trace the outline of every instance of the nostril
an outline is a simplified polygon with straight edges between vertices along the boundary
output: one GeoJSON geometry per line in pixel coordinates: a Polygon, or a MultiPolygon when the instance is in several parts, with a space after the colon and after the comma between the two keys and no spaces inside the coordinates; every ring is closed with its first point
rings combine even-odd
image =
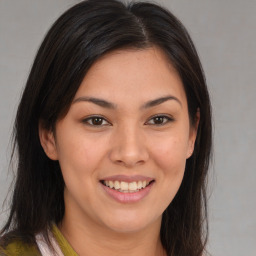
{"type": "Polygon", "coordinates": [[[128,167],[132,167],[137,165],[140,164],[140,165],[146,162],[149,158],[149,154],[147,149],[142,142],[140,144],[138,140],[137,139],[135,143],[130,141],[126,143],[127,142],[120,142],[119,144],[112,147],[110,153],[109,151],[109,156],[110,160],[116,164],[122,165],[128,167]]]}

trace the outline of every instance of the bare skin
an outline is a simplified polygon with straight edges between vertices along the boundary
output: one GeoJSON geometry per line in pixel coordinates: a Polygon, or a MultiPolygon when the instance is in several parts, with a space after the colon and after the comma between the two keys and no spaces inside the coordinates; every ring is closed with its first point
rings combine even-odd
{"type": "Polygon", "coordinates": [[[150,48],[142,50],[122,50],[110,53],[99,60],[90,68],[75,96],[67,115],[56,123],[55,134],[40,127],[39,132],[42,146],[49,158],[59,161],[66,187],[64,192],[65,208],[65,216],[59,228],[77,253],[84,256],[95,256],[134,255],[157,256],[166,255],[160,241],[160,230],[162,215],[177,193],[183,178],[186,160],[193,152],[197,128],[190,125],[186,96],[180,77],[161,51],[157,48],[150,48]],[[149,187],[143,188],[147,193],[135,200],[125,189],[118,193],[115,188],[108,188],[105,181],[119,175],[128,179],[150,179],[149,187]],[[111,195],[117,195],[117,199],[111,195]]]}
{"type": "Polygon", "coordinates": [[[134,234],[128,233],[129,234],[122,233],[110,232],[106,232],[99,227],[98,233],[97,231],[97,236],[91,232],[89,227],[80,226],[75,220],[68,222],[70,226],[60,226],[61,231],[65,237],[71,244],[72,247],[75,248],[78,255],[90,256],[90,255],[94,256],[101,255],[104,251],[104,255],[121,256],[119,255],[126,256],[146,255],[153,256],[165,256],[166,254],[162,246],[159,236],[159,227],[157,222],[156,225],[158,227],[152,226],[146,230],[142,230],[141,232],[135,232],[134,234]],[[86,237],[86,239],[81,240],[80,237],[86,237]]]}

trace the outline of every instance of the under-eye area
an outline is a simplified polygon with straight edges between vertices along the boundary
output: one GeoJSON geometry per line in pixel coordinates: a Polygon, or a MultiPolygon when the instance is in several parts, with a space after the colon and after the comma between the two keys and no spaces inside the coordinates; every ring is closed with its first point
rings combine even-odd
{"type": "Polygon", "coordinates": [[[135,181],[131,182],[119,181],[109,181],[101,180],[100,182],[105,186],[123,193],[133,193],[138,192],[144,189],[148,186],[152,184],[156,180],[146,181],[135,181]]]}

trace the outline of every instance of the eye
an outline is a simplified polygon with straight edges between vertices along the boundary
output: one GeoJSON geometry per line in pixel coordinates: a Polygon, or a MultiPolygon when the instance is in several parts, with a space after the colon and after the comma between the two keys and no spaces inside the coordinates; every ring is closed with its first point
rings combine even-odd
{"type": "Polygon", "coordinates": [[[158,115],[154,116],[147,121],[146,124],[153,125],[162,126],[160,125],[165,125],[165,124],[175,120],[172,119],[174,118],[169,117],[171,116],[163,115],[158,115]]]}
{"type": "Polygon", "coordinates": [[[100,116],[91,116],[93,117],[89,117],[83,120],[83,124],[84,123],[91,126],[107,126],[111,124],[104,118],[100,116]]]}

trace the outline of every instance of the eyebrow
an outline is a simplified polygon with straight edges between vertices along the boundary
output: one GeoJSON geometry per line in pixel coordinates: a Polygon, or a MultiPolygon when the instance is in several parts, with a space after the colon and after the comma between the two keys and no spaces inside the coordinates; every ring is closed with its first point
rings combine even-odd
{"type": "Polygon", "coordinates": [[[148,108],[156,106],[161,104],[169,100],[174,100],[179,103],[182,108],[182,104],[180,100],[174,96],[169,95],[164,97],[163,97],[155,99],[156,100],[149,101],[145,103],[142,107],[143,108],[148,108]]]}
{"type": "MultiPolygon", "coordinates": [[[[72,102],[74,103],[86,101],[84,102],[90,102],[95,104],[104,108],[112,109],[116,109],[117,107],[117,105],[102,99],[91,97],[79,97],[72,102]]],[[[180,100],[174,96],[168,95],[169,96],[162,97],[149,101],[144,104],[143,104],[141,108],[144,109],[156,106],[161,104],[169,100],[174,100],[180,104],[182,107],[182,104],[180,100]]]]}
{"type": "Polygon", "coordinates": [[[73,102],[73,103],[87,101],[85,102],[90,102],[102,107],[111,109],[115,109],[116,107],[116,105],[105,100],[97,98],[91,97],[80,97],[76,99],[73,102]]]}

